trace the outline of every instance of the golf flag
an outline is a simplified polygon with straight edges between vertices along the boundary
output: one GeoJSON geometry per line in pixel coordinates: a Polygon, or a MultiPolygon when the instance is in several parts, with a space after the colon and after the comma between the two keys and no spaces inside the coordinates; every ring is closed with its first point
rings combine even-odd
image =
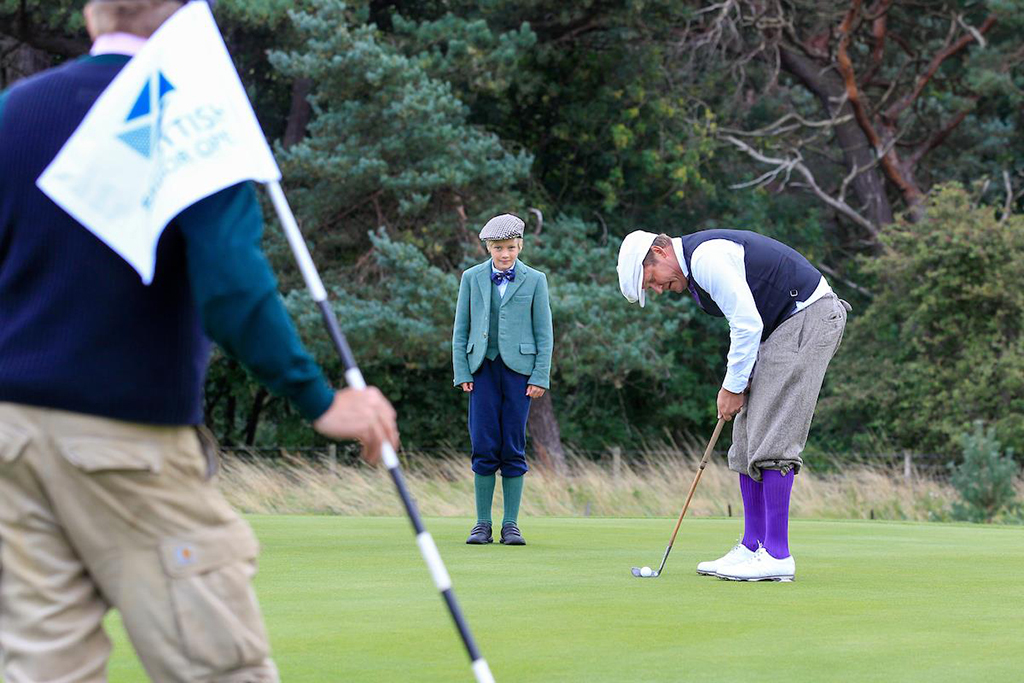
{"type": "Polygon", "coordinates": [[[181,211],[202,198],[245,180],[279,181],[280,173],[206,2],[189,2],[160,27],[99,97],[82,122],[37,181],[38,188],[128,262],[148,285],[154,277],[157,243],[166,225],[181,211]]]}

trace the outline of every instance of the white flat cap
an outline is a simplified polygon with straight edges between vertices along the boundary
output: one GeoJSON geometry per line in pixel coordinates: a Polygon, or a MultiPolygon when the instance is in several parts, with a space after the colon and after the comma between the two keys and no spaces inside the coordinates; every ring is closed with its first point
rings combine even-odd
{"type": "Polygon", "coordinates": [[[638,302],[641,307],[645,307],[645,294],[643,286],[643,261],[651,247],[657,235],[653,233],[641,230],[636,230],[627,235],[623,240],[619,250],[617,270],[619,279],[620,291],[629,303],[638,302]]]}
{"type": "Polygon", "coordinates": [[[503,240],[523,237],[525,224],[523,220],[516,216],[511,214],[501,214],[490,219],[479,233],[480,240],[503,240]]]}

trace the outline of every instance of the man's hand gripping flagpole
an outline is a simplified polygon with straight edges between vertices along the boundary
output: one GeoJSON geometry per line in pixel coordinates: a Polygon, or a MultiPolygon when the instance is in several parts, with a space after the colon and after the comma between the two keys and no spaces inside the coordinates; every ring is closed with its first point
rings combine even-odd
{"type": "MultiPolygon", "coordinates": [[[[406,486],[398,458],[393,445],[386,440],[382,447],[382,459],[390,474],[412,524],[420,551],[455,623],[471,661],[473,672],[478,683],[494,683],[494,678],[486,661],[479,651],[454,594],[451,580],[431,534],[425,529],[416,504],[406,486]]],[[[353,389],[365,389],[366,383],[328,300],[326,291],[279,182],[271,181],[266,186],[286,237],[311,295],[321,311],[325,325],[344,366],[346,383],[353,389]]]]}

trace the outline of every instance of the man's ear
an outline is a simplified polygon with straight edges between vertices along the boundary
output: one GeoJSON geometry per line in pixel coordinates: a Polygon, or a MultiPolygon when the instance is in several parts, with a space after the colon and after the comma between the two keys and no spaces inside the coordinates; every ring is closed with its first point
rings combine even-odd
{"type": "Polygon", "coordinates": [[[668,254],[667,250],[663,247],[654,244],[651,248],[652,251],[658,255],[662,259],[667,258],[668,254]]]}

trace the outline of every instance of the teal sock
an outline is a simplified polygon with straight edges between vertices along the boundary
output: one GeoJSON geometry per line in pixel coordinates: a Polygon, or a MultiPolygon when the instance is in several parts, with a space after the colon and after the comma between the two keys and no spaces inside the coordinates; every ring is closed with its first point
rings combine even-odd
{"type": "Polygon", "coordinates": [[[502,526],[510,525],[511,524],[516,525],[517,521],[524,483],[524,475],[516,477],[502,477],[504,505],[504,514],[502,526]]]}
{"type": "Polygon", "coordinates": [[[492,521],[491,514],[491,508],[496,481],[496,477],[494,474],[486,476],[475,474],[474,482],[477,514],[477,521],[490,523],[492,521]]]}

